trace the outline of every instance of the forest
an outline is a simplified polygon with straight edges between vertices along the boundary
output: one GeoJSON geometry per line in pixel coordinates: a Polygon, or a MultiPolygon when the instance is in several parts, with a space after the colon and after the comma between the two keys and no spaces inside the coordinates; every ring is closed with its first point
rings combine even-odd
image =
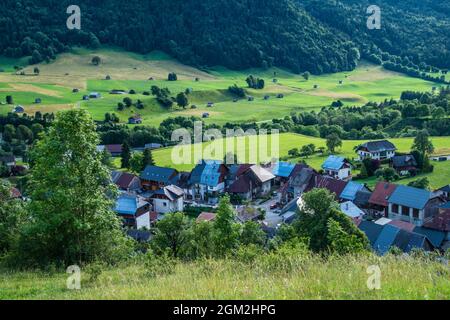
{"type": "Polygon", "coordinates": [[[57,54],[68,50],[73,46],[97,47],[101,45],[116,45],[133,52],[146,53],[156,49],[164,51],[185,63],[200,67],[220,65],[233,69],[276,66],[288,68],[298,73],[307,71],[316,74],[329,73],[354,69],[361,56],[375,62],[382,63],[407,73],[415,72],[415,76],[424,77],[429,73],[448,68],[450,59],[450,18],[444,13],[449,11],[449,5],[436,0],[422,1],[420,5],[415,2],[377,1],[382,9],[382,30],[369,30],[366,26],[368,1],[268,0],[260,1],[252,0],[240,1],[208,0],[200,2],[191,0],[181,2],[172,0],[162,2],[153,0],[147,1],[129,0],[126,5],[119,1],[78,1],[81,11],[82,30],[68,30],[66,25],[68,1],[43,0],[38,2],[30,0],[7,0],[2,3],[3,9],[0,13],[0,55],[15,57],[29,56],[31,64],[54,59],[57,54]],[[427,17],[421,13],[426,9],[427,17]]]}

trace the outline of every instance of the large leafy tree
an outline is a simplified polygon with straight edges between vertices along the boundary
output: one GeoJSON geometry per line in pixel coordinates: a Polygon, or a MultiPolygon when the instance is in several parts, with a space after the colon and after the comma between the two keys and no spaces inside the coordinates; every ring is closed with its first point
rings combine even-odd
{"type": "Polygon", "coordinates": [[[417,150],[418,151],[423,155],[425,156],[430,154],[434,152],[434,147],[427,130],[421,130],[419,131],[418,131],[413,143],[412,148],[413,150],[417,150]]]}
{"type": "Polygon", "coordinates": [[[20,241],[19,252],[25,263],[32,265],[41,265],[51,263],[63,265],[87,263],[98,259],[107,262],[111,262],[127,253],[127,242],[121,229],[120,221],[112,210],[116,189],[110,182],[110,172],[102,162],[102,154],[96,151],[99,140],[95,130],[95,124],[88,112],[80,109],[59,113],[53,125],[33,149],[31,154],[33,166],[32,165],[28,190],[32,200],[29,207],[32,222],[25,227],[20,241]]]}
{"type": "Polygon", "coordinates": [[[332,194],[327,189],[314,189],[303,196],[303,205],[294,224],[294,227],[300,237],[309,238],[310,249],[317,252],[331,250],[335,247],[332,241],[337,241],[336,237],[329,235],[330,230],[336,231],[336,235],[344,233],[349,236],[345,238],[345,242],[355,244],[355,248],[360,249],[360,247],[367,248],[370,246],[367,238],[354,224],[345,214],[340,211],[338,204],[332,194]],[[330,218],[333,222],[329,226],[330,218]]]}
{"type": "Polygon", "coordinates": [[[341,147],[342,145],[342,141],[339,136],[335,133],[332,133],[326,137],[326,143],[327,147],[330,152],[335,152],[336,148],[341,147]]]}
{"type": "Polygon", "coordinates": [[[188,219],[183,213],[179,212],[177,213],[171,213],[166,215],[164,219],[158,222],[155,229],[155,234],[152,240],[151,244],[154,251],[159,254],[170,253],[174,258],[178,258],[183,251],[189,240],[189,226],[190,224],[188,219]]]}
{"type": "Polygon", "coordinates": [[[229,196],[227,195],[220,200],[214,223],[214,238],[215,248],[217,255],[222,256],[230,253],[233,249],[237,248],[239,244],[240,226],[235,222],[236,214],[231,205],[229,196]]]}

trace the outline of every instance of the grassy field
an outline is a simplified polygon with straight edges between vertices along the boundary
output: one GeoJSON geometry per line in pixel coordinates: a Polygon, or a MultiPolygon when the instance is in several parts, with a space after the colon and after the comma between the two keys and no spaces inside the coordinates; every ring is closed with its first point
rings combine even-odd
{"type": "Polygon", "coordinates": [[[250,264],[231,260],[221,261],[209,260],[200,262],[184,263],[167,266],[169,273],[159,272],[157,267],[151,270],[156,275],[150,275],[149,268],[142,264],[129,264],[104,271],[97,280],[91,281],[88,274],[81,273],[82,284],[80,291],[67,290],[66,283],[68,275],[63,273],[19,272],[10,273],[6,271],[0,273],[0,299],[81,299],[85,300],[98,299],[106,300],[119,299],[155,300],[160,299],[190,299],[194,300],[211,299],[239,300],[274,299],[284,300],[317,299],[384,299],[388,300],[407,299],[450,299],[450,272],[448,267],[440,263],[427,261],[423,259],[408,257],[345,256],[326,259],[316,256],[306,257],[302,255],[279,256],[274,254],[269,256],[262,256],[250,264]],[[379,266],[381,273],[381,290],[369,290],[367,286],[368,277],[367,268],[372,265],[379,266]]]}
{"type": "MultiPolygon", "coordinates": [[[[255,153],[250,153],[249,145],[256,145],[248,138],[242,138],[234,139],[231,138],[220,141],[220,140],[203,144],[204,158],[222,160],[223,156],[220,155],[216,156],[213,151],[222,149],[226,150],[227,143],[234,146],[233,150],[237,155],[242,154],[242,157],[238,157],[240,162],[247,162],[254,163],[258,162],[269,161],[271,157],[260,158],[259,156],[255,158],[255,153]]],[[[153,152],[154,158],[159,165],[173,167],[183,171],[187,171],[191,170],[196,162],[194,158],[194,151],[195,145],[190,145],[181,147],[160,149],[153,152]],[[172,154],[182,156],[191,154],[192,156],[187,163],[177,164],[172,157],[172,154]]],[[[326,146],[324,139],[289,133],[285,133],[279,135],[279,157],[287,157],[289,149],[300,148],[304,145],[313,143],[317,148],[326,146]]],[[[435,171],[431,174],[426,175],[429,179],[432,187],[439,188],[446,184],[450,183],[450,162],[440,162],[435,164],[435,171]]],[[[352,160],[356,157],[354,147],[366,141],[347,140],[343,142],[342,148],[338,149],[336,153],[352,160]]],[[[432,141],[435,147],[435,155],[450,154],[450,137],[433,137],[432,141]]],[[[327,155],[317,155],[306,158],[293,158],[288,160],[295,163],[300,160],[304,160],[315,169],[319,170],[327,155]]],[[[397,146],[399,152],[409,152],[413,143],[413,138],[399,138],[397,139],[388,139],[397,146]]],[[[269,151],[271,147],[271,141],[269,137],[266,143],[259,142],[259,147],[266,146],[269,151]]],[[[366,181],[369,185],[373,185],[377,182],[374,178],[366,181]]],[[[400,180],[399,183],[408,183],[415,178],[400,180]]]]}
{"type": "MultiPolygon", "coordinates": [[[[97,120],[103,120],[105,112],[117,112],[122,122],[126,122],[129,116],[138,113],[142,116],[144,124],[156,126],[167,117],[176,116],[200,116],[205,112],[211,113],[206,122],[221,124],[232,122],[264,121],[286,116],[293,112],[310,109],[317,109],[339,99],[347,105],[360,105],[370,101],[378,101],[391,98],[398,99],[403,90],[430,91],[435,84],[386,70],[363,61],[355,71],[317,76],[313,76],[307,81],[300,76],[280,69],[272,68],[268,70],[253,69],[242,71],[233,71],[218,67],[203,71],[182,64],[157,51],[147,55],[139,55],[111,48],[92,51],[84,49],[75,49],[71,52],[59,55],[54,62],[39,65],[40,76],[32,76],[34,66],[29,66],[24,69],[26,76],[15,75],[12,71],[14,65],[25,66],[25,60],[15,60],[0,58],[0,67],[6,71],[0,74],[0,95],[13,95],[15,104],[22,104],[29,114],[36,111],[49,112],[81,106],[90,111],[97,120]],[[193,90],[189,101],[198,108],[185,110],[175,107],[170,110],[161,107],[154,98],[142,95],[143,91],[148,91],[152,85],[169,88],[174,95],[189,88],[193,90]],[[253,95],[256,99],[249,103],[245,98],[233,103],[233,97],[226,91],[233,83],[246,88],[245,78],[250,74],[263,78],[267,84],[264,90],[247,90],[249,95],[253,95]],[[112,96],[107,93],[113,89],[127,90],[134,89],[138,94],[130,96],[133,100],[141,99],[146,105],[144,110],[127,109],[121,112],[117,111],[117,104],[125,96],[112,96]],[[86,102],[81,101],[82,95],[93,91],[102,93],[103,98],[86,102]],[[100,66],[93,66],[90,62],[94,55],[101,56],[102,62],[100,66]],[[166,81],[168,72],[176,72],[179,80],[175,82],[166,81]],[[35,98],[42,98],[42,105],[33,105],[35,98]],[[215,106],[211,109],[206,106],[208,102],[214,102],[215,106]],[[283,99],[275,98],[278,93],[285,94],[283,99]],[[73,95],[72,88],[80,89],[79,93],[73,95]],[[108,74],[112,80],[104,80],[108,74]],[[264,100],[265,95],[271,96],[268,100],[264,100]],[[275,76],[278,83],[272,82],[275,76]]],[[[0,113],[11,112],[12,106],[0,105],[0,113]]]]}

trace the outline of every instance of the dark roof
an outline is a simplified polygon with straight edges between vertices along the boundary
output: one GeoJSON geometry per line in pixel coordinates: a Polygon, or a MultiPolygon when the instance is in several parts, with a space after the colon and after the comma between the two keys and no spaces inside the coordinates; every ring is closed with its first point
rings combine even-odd
{"type": "Polygon", "coordinates": [[[361,190],[357,192],[355,198],[353,202],[358,206],[364,206],[368,205],[370,197],[372,196],[372,192],[371,192],[367,190],[361,190]]]}
{"type": "Polygon", "coordinates": [[[450,184],[448,185],[447,185],[437,190],[445,192],[450,193],[450,184]]]}
{"type": "Polygon", "coordinates": [[[362,222],[358,226],[360,230],[364,232],[369,240],[373,247],[375,243],[383,228],[383,226],[377,224],[372,222],[366,221],[360,221],[362,222]]]}
{"type": "Polygon", "coordinates": [[[127,231],[127,235],[135,240],[139,242],[146,242],[150,240],[151,238],[151,233],[150,231],[138,230],[133,229],[127,231]]]}
{"type": "Polygon", "coordinates": [[[441,208],[438,214],[433,217],[430,221],[426,222],[425,221],[424,227],[431,229],[438,230],[446,232],[450,232],[450,209],[445,208],[441,208]]]}
{"type": "Polygon", "coordinates": [[[432,192],[422,189],[415,188],[407,186],[399,185],[388,199],[388,202],[417,209],[424,209],[429,200],[432,198],[432,192]]]}
{"type": "Polygon", "coordinates": [[[176,169],[171,168],[167,168],[155,166],[147,166],[141,174],[141,179],[149,181],[154,181],[163,183],[167,184],[171,182],[171,180],[177,173],[176,169]]]}
{"type": "Polygon", "coordinates": [[[182,189],[174,185],[170,185],[158,190],[153,194],[152,198],[156,195],[163,195],[171,201],[174,201],[178,199],[179,198],[183,197],[184,193],[182,189]]]}
{"type": "Polygon", "coordinates": [[[315,174],[313,179],[311,179],[308,187],[306,191],[309,191],[315,188],[322,188],[327,189],[331,192],[335,194],[337,200],[345,188],[347,184],[347,182],[315,174]]]}
{"type": "Polygon", "coordinates": [[[388,252],[390,248],[393,244],[397,236],[401,229],[398,228],[389,224],[384,226],[373,246],[375,250],[376,251],[380,254],[384,254],[388,252]]]}
{"type": "Polygon", "coordinates": [[[395,151],[396,149],[395,145],[392,143],[386,140],[383,140],[379,141],[373,141],[367,142],[359,146],[359,150],[360,148],[364,148],[366,149],[370,152],[374,152],[391,151],[395,151]]]}
{"type": "Polygon", "coordinates": [[[135,178],[139,178],[138,177],[132,174],[123,172],[125,173],[122,173],[115,183],[119,188],[124,189],[128,189],[135,178]]]}
{"type": "Polygon", "coordinates": [[[188,188],[189,186],[190,172],[180,172],[178,175],[178,177],[176,185],[181,188],[188,188]]]}
{"type": "Polygon", "coordinates": [[[121,153],[122,151],[122,145],[118,144],[114,144],[116,145],[105,145],[106,150],[112,154],[115,153],[121,153]]]}
{"type": "Polygon", "coordinates": [[[386,182],[378,182],[373,193],[372,194],[369,200],[369,203],[386,207],[388,206],[388,198],[390,197],[397,187],[397,185],[388,183],[386,182]]]}
{"type": "Polygon", "coordinates": [[[413,230],[415,234],[416,233],[419,234],[426,236],[433,246],[437,248],[441,247],[442,244],[445,239],[446,235],[445,232],[441,231],[434,230],[427,228],[421,227],[417,227],[413,230]]]}
{"type": "Polygon", "coordinates": [[[206,162],[202,160],[200,163],[195,166],[191,173],[189,181],[189,184],[198,184],[200,183],[202,174],[206,166],[206,162]]]}
{"type": "Polygon", "coordinates": [[[417,165],[417,163],[414,156],[412,155],[403,155],[399,156],[396,156],[392,158],[394,168],[403,167],[416,167],[417,165]]]}
{"type": "Polygon", "coordinates": [[[246,193],[250,191],[251,191],[251,187],[252,183],[250,178],[246,175],[240,175],[237,180],[234,182],[232,184],[229,188],[229,192],[234,193],[246,193]]]}

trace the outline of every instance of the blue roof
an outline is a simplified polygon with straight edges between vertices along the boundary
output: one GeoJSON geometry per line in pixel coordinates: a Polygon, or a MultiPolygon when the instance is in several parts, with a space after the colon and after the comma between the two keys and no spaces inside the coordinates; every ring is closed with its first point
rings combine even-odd
{"type": "Polygon", "coordinates": [[[215,187],[219,184],[219,180],[221,175],[220,171],[220,167],[223,163],[220,161],[215,161],[211,160],[211,161],[207,160],[206,162],[205,160],[205,166],[201,175],[200,179],[200,183],[208,186],[215,187]]]}
{"type": "Polygon", "coordinates": [[[286,178],[290,176],[296,165],[288,162],[278,162],[275,166],[272,172],[275,176],[282,177],[286,178]]]}
{"type": "Polygon", "coordinates": [[[427,202],[431,199],[432,193],[426,190],[405,186],[399,184],[388,200],[388,202],[412,208],[418,209],[422,209],[426,206],[427,202]]]}
{"type": "Polygon", "coordinates": [[[374,248],[379,254],[383,255],[388,252],[391,246],[394,242],[397,236],[401,229],[394,226],[387,224],[389,225],[385,225],[374,244],[374,248]]]}
{"type": "Polygon", "coordinates": [[[365,187],[362,184],[351,181],[349,182],[348,182],[346,186],[342,192],[340,196],[340,198],[351,201],[355,200],[357,192],[363,189],[365,187]]]}
{"type": "Polygon", "coordinates": [[[124,215],[135,215],[136,212],[138,207],[137,203],[138,203],[136,196],[122,195],[117,199],[116,204],[116,206],[114,210],[116,213],[124,215]]]}
{"type": "Polygon", "coordinates": [[[433,246],[437,248],[441,247],[442,243],[444,240],[446,236],[445,232],[430,229],[421,227],[416,227],[412,232],[426,236],[433,246]]]}
{"type": "Polygon", "coordinates": [[[369,221],[362,221],[359,226],[359,229],[363,231],[366,235],[368,238],[370,242],[372,247],[374,247],[375,243],[377,240],[382,230],[383,230],[383,226],[377,224],[369,221]]]}
{"type": "Polygon", "coordinates": [[[405,250],[406,253],[410,252],[413,248],[419,248],[423,249],[426,240],[426,236],[416,233],[412,232],[414,233],[411,233],[410,240],[405,250]]]}
{"type": "Polygon", "coordinates": [[[152,181],[161,182],[167,184],[174,181],[170,181],[175,172],[176,174],[176,170],[171,168],[166,168],[154,166],[147,166],[142,173],[141,172],[140,178],[145,180],[152,181]]]}
{"type": "Polygon", "coordinates": [[[450,202],[448,202],[444,204],[439,207],[445,209],[450,209],[450,202]]]}
{"type": "Polygon", "coordinates": [[[345,158],[338,156],[330,155],[325,161],[322,165],[323,170],[324,169],[333,170],[340,170],[345,163],[345,158]]]}

